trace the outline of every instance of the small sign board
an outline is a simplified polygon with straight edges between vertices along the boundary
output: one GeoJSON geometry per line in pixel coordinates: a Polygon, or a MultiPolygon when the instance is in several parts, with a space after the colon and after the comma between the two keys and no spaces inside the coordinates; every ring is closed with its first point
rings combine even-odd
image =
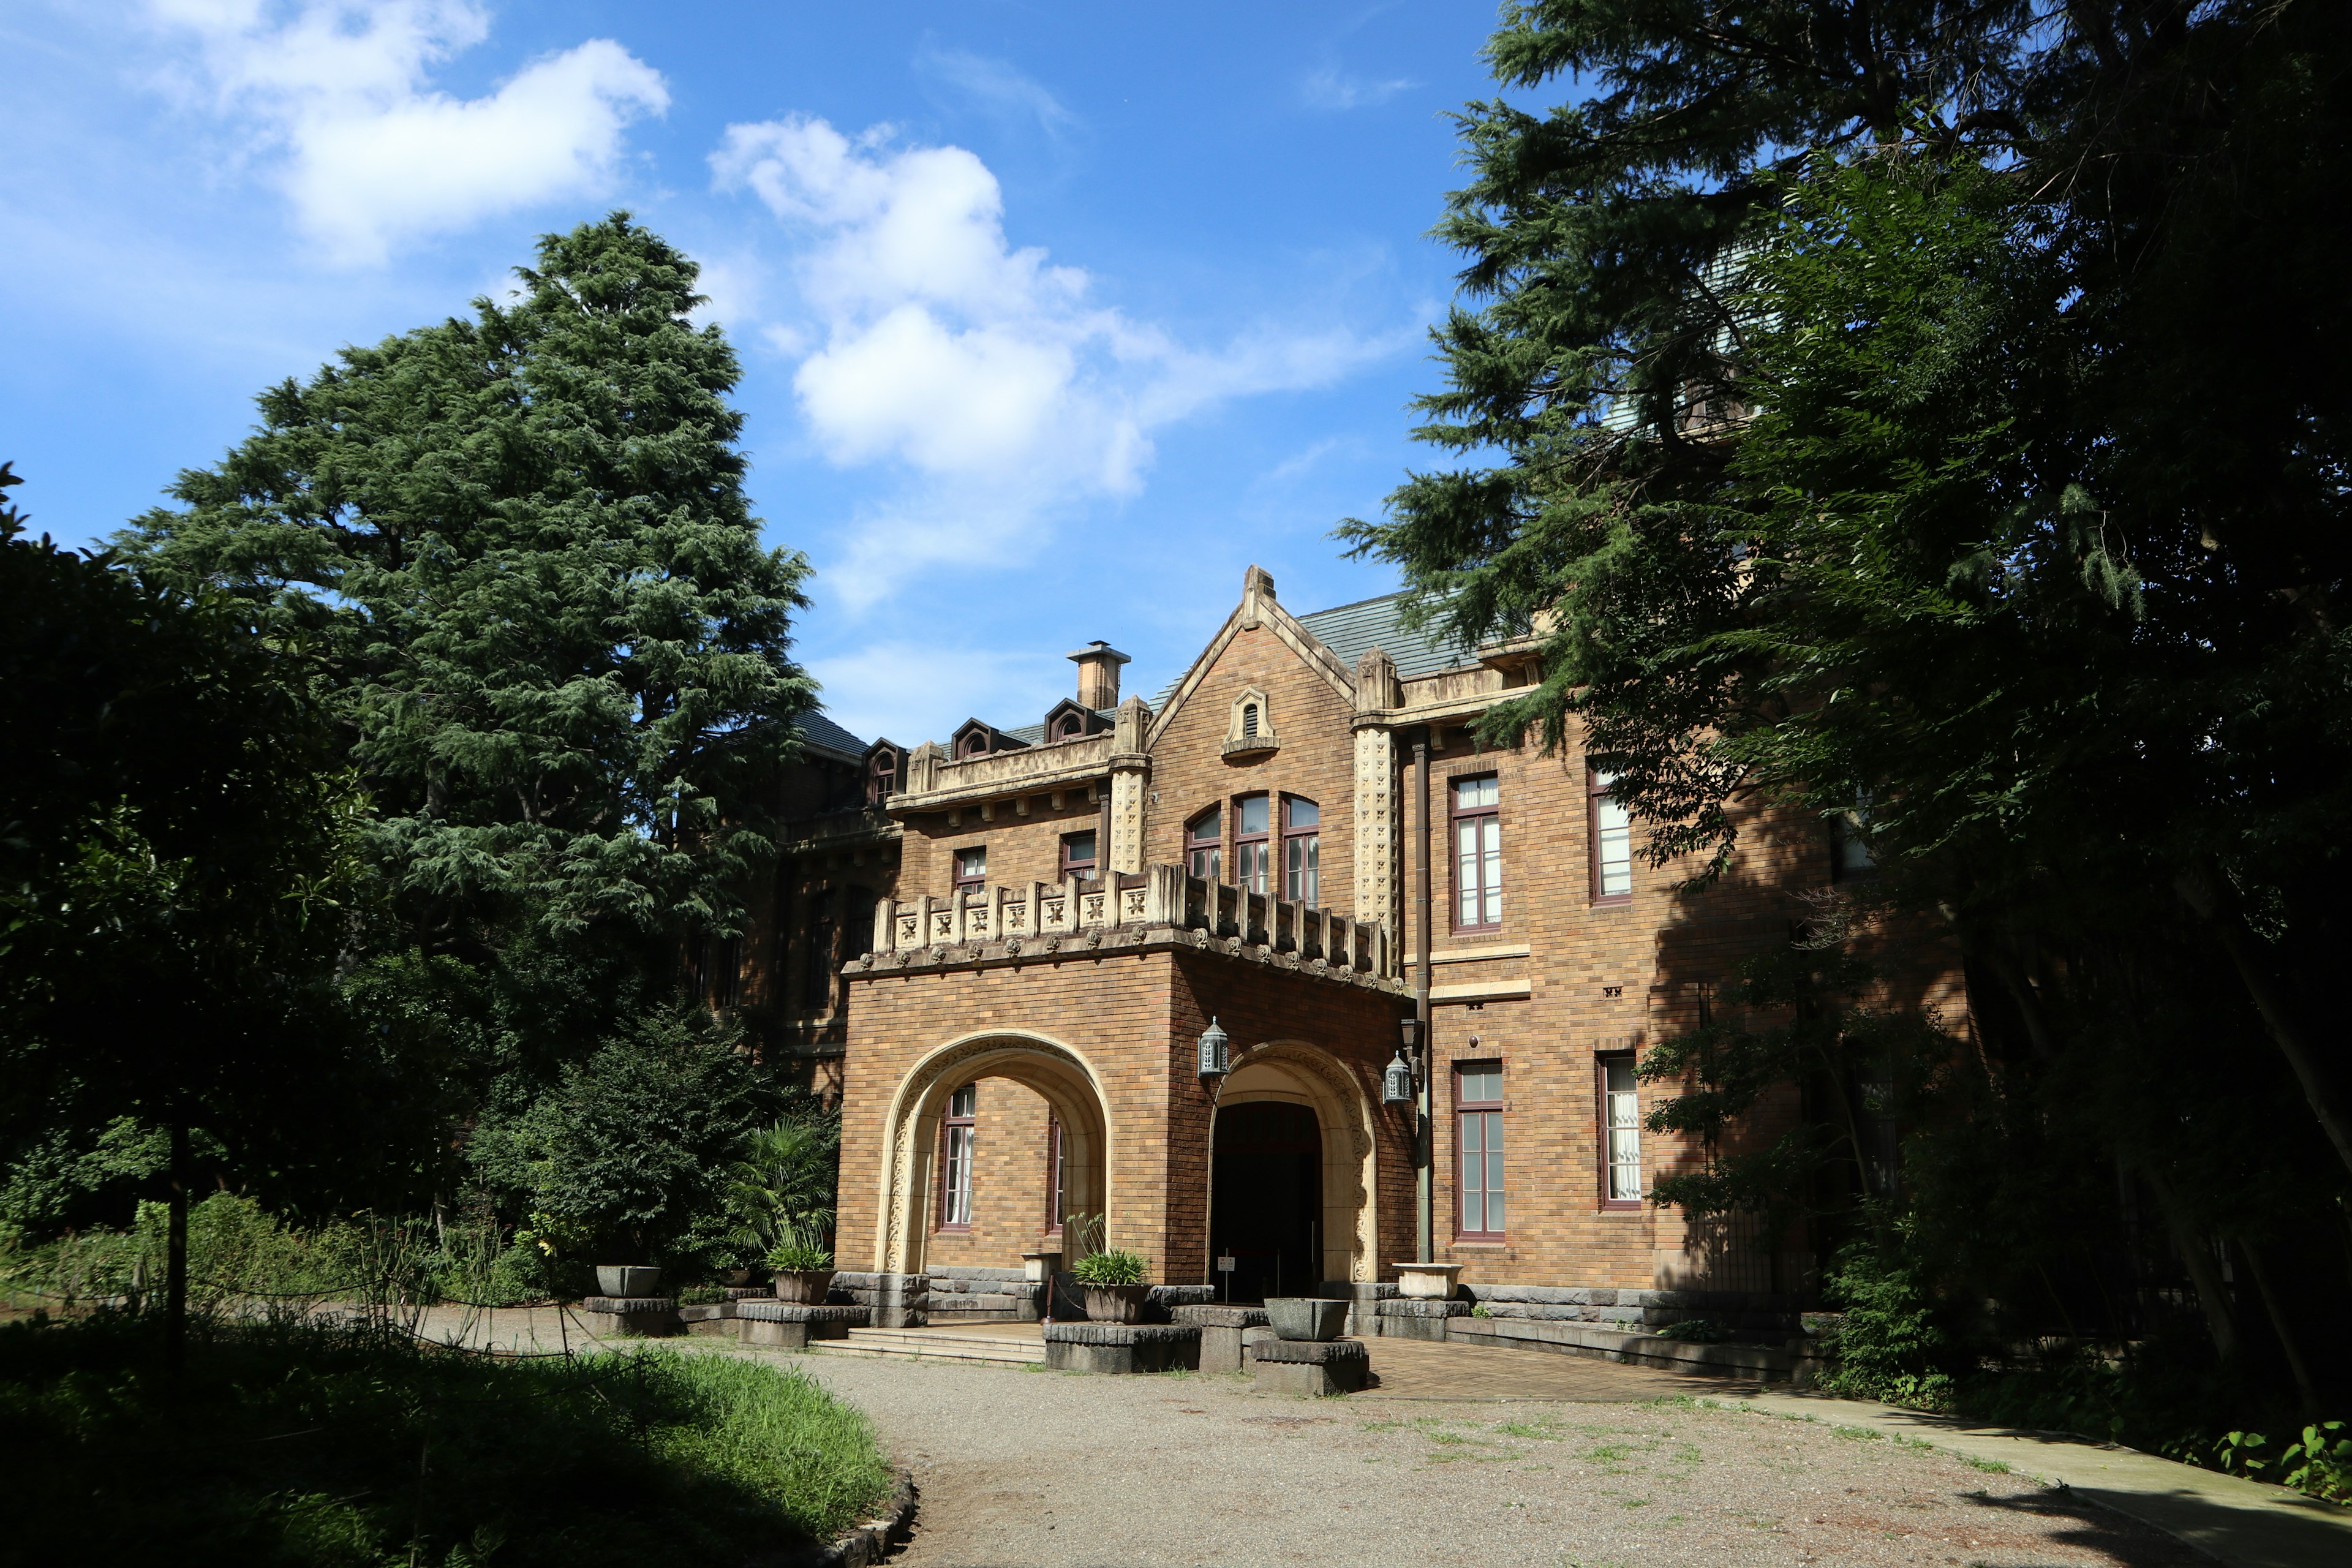
{"type": "Polygon", "coordinates": [[[1235,1266],[1235,1258],[1230,1255],[1220,1255],[1216,1261],[1217,1271],[1229,1273],[1234,1271],[1235,1266]]]}

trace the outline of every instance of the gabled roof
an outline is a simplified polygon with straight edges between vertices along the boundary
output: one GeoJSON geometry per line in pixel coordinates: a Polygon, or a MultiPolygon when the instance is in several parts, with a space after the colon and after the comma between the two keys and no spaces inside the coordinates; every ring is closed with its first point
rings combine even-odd
{"type": "Polygon", "coordinates": [[[796,716],[792,726],[804,746],[853,762],[862,762],[869,744],[833,721],[820,710],[811,710],[796,716]]]}
{"type": "MultiPolygon", "coordinates": [[[[1000,731],[1005,737],[1034,745],[1045,743],[1046,723],[1041,721],[1037,723],[1000,731]]],[[[1098,722],[1095,732],[1111,726],[1116,721],[1116,710],[1091,710],[1098,722]]],[[[1075,700],[1070,700],[1070,706],[1076,706],[1075,700]]]]}
{"type": "MultiPolygon", "coordinates": [[[[1391,657],[1401,679],[1414,679],[1477,663],[1475,649],[1444,643],[1437,627],[1409,631],[1402,622],[1407,594],[1400,592],[1297,616],[1298,624],[1324,644],[1351,671],[1362,654],[1377,645],[1391,657]]],[[[1152,706],[1155,715],[1163,712],[1184,678],[1181,673],[1158,694],[1152,706]]]]}

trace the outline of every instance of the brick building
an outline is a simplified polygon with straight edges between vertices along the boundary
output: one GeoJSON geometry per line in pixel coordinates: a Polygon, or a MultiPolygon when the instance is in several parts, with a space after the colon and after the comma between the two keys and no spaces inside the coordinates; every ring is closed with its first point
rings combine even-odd
{"type": "MultiPolygon", "coordinates": [[[[1643,1046],[1698,1020],[1733,963],[1785,937],[1839,868],[1840,847],[1820,820],[1750,822],[1730,873],[1704,895],[1677,895],[1678,868],[1652,869],[1578,747],[1482,749],[1472,733],[1486,709],[1537,679],[1532,640],[1453,650],[1402,625],[1398,596],[1295,616],[1254,567],[1236,606],[1184,673],[1153,700],[1119,693],[1125,656],[1099,642],[1076,652],[1076,690],[1035,724],[1003,729],[973,718],[942,743],[862,742],[818,717],[806,722],[783,863],[743,949],[712,968],[766,1042],[840,1094],[845,1121],[838,1257],[846,1269],[986,1278],[1059,1242],[1063,1215],[1104,1214],[1109,1243],[1143,1253],[1157,1281],[1219,1284],[1237,1300],[1387,1279],[1424,1247],[1471,1286],[1759,1291],[1800,1289],[1811,1267],[1800,1240],[1717,1226],[1698,1234],[1645,1200],[1654,1176],[1691,1153],[1640,1125],[1655,1092],[1632,1072],[1643,1046]],[[1383,1100],[1383,1075],[1420,1012],[1428,1111],[1383,1100]],[[1229,1072],[1203,1074],[1201,1038],[1213,1022],[1228,1037],[1229,1072]]],[[[1958,981],[1937,973],[1895,1005],[1957,1009],[1958,981]]]]}

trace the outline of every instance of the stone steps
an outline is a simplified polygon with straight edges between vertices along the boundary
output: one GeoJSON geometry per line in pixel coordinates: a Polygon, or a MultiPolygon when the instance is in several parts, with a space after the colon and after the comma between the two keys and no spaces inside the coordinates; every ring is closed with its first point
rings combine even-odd
{"type": "Polygon", "coordinates": [[[981,1364],[1043,1364],[1046,1358],[1043,1342],[998,1334],[960,1333],[951,1328],[908,1330],[851,1328],[845,1339],[822,1342],[822,1352],[880,1358],[956,1362],[981,1364]]]}

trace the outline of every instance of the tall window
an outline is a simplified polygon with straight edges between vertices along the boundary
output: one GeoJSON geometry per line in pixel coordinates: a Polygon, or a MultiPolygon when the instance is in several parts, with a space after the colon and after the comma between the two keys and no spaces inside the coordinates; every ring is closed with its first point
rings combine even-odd
{"type": "Polygon", "coordinates": [[[1220,807],[1213,806],[1187,824],[1185,839],[1188,874],[1212,883],[1220,881],[1222,872],[1222,812],[1220,807]]]}
{"type": "Polygon", "coordinates": [[[1269,845],[1269,796],[1261,794],[1239,797],[1236,805],[1235,866],[1237,885],[1261,894],[1267,892],[1271,852],[1269,845]]]}
{"type": "Polygon", "coordinates": [[[942,1126],[940,1229],[968,1229],[971,1224],[976,1086],[968,1084],[953,1091],[942,1126]]]}
{"type": "Polygon", "coordinates": [[[1088,830],[1062,836],[1060,843],[1060,876],[1065,879],[1075,877],[1083,879],[1094,879],[1097,874],[1097,832],[1088,830]]]}
{"type": "Polygon", "coordinates": [[[955,886],[958,890],[984,885],[986,879],[986,849],[983,845],[957,849],[955,853],[955,886]]]}
{"type": "Polygon", "coordinates": [[[811,900],[807,958],[803,1005],[810,1011],[830,1012],[833,1000],[835,973],[835,895],[831,889],[815,893],[811,900]]]}
{"type": "Polygon", "coordinates": [[[1319,808],[1315,802],[1285,795],[1283,799],[1283,833],[1284,899],[1311,904],[1319,904],[1319,808]]]}
{"type": "Polygon", "coordinates": [[[866,795],[868,805],[881,805],[896,792],[897,773],[897,753],[886,750],[876,754],[869,764],[866,795]]]}
{"type": "Polygon", "coordinates": [[[1591,776],[1591,825],[1592,849],[1592,897],[1597,903],[1630,900],[1633,885],[1632,862],[1632,826],[1629,809],[1613,796],[1614,774],[1596,773],[1591,776]]]}
{"type": "Polygon", "coordinates": [[[1506,1230],[1502,1068],[1498,1062],[1457,1065],[1454,1088],[1459,1156],[1460,1235],[1472,1239],[1500,1239],[1506,1230]]]}
{"type": "Polygon", "coordinates": [[[1241,720],[1241,733],[1246,739],[1255,739],[1260,731],[1260,709],[1255,702],[1244,705],[1241,720]]]}
{"type": "Polygon", "coordinates": [[[1834,881],[1844,881],[1871,874],[1876,868],[1868,840],[1870,819],[1868,796],[1851,810],[1832,813],[1829,819],[1832,836],[1832,875],[1834,881]]]}
{"type": "Polygon", "coordinates": [[[1045,1228],[1050,1232],[1059,1232],[1063,1227],[1065,1215],[1064,1165],[1064,1132],[1057,1116],[1049,1112],[1047,1141],[1047,1180],[1048,1208],[1045,1228]]]}
{"type": "Polygon", "coordinates": [[[1502,921],[1502,858],[1499,826],[1499,788],[1497,775],[1492,773],[1453,780],[1450,809],[1454,848],[1455,911],[1454,927],[1458,931],[1496,929],[1502,921]]]}
{"type": "Polygon", "coordinates": [[[1601,1100],[1605,1162],[1604,1207],[1639,1208],[1643,1195],[1641,1149],[1642,1119],[1633,1055],[1626,1053],[1601,1057],[1601,1100]]]}
{"type": "Polygon", "coordinates": [[[710,985],[709,1000],[713,1008],[730,1009],[738,1005],[744,938],[738,935],[717,940],[713,945],[715,959],[710,985]]]}

